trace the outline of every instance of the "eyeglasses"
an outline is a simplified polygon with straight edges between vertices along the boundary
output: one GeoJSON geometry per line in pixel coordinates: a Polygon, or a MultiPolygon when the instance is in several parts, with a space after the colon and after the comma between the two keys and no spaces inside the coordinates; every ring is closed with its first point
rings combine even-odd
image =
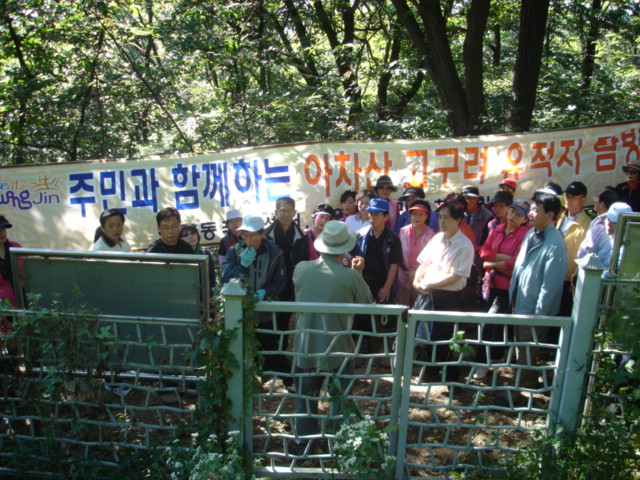
{"type": "Polygon", "coordinates": [[[376,187],[377,189],[388,190],[393,190],[393,187],[385,185],[376,187]]]}
{"type": "Polygon", "coordinates": [[[179,224],[174,224],[172,225],[165,225],[160,227],[160,230],[163,231],[172,231],[181,229],[179,224]]]}
{"type": "Polygon", "coordinates": [[[197,234],[197,232],[193,231],[186,231],[182,233],[181,237],[196,236],[197,234]]]}

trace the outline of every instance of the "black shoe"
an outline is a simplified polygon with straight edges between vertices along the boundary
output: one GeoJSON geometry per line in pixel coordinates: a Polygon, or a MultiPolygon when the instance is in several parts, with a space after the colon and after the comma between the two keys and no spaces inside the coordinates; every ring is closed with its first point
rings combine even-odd
{"type": "Polygon", "coordinates": [[[293,394],[297,393],[295,382],[293,377],[285,377],[281,380],[283,381],[283,385],[288,392],[289,393],[293,394]]]}

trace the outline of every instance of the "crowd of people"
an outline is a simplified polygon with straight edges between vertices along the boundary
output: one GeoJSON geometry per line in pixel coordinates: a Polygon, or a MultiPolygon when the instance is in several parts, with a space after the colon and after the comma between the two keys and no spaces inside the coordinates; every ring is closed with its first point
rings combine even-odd
{"type": "MultiPolygon", "coordinates": [[[[224,281],[228,281],[230,273],[224,267],[227,261],[235,262],[239,257],[238,248],[247,249],[246,237],[253,233],[263,238],[265,247],[257,241],[254,250],[268,250],[272,242],[281,252],[285,278],[282,289],[271,292],[269,298],[290,301],[295,299],[293,276],[295,266],[302,261],[318,259],[319,254],[314,245],[328,221],[341,221],[358,237],[353,251],[347,252],[345,264],[358,264],[376,303],[396,303],[414,306],[421,296],[428,295],[439,299],[432,307],[442,309],[441,291],[462,291],[463,309],[478,310],[486,304],[492,313],[505,313],[514,309],[525,314],[523,305],[532,301],[532,294],[543,286],[529,287],[530,277],[522,274],[531,262],[532,254],[527,252],[542,243],[545,250],[552,233],[542,234],[547,225],[538,214],[543,213],[556,230],[552,265],[557,270],[567,259],[561,290],[560,306],[556,308],[557,289],[553,289],[553,298],[543,298],[533,313],[570,315],[577,259],[594,252],[607,267],[611,259],[612,237],[618,213],[625,211],[640,211],[640,161],[632,161],[622,167],[627,180],[614,187],[607,187],[593,196],[595,217],[586,212],[587,187],[579,181],[572,182],[564,190],[552,181],[542,186],[531,199],[517,199],[517,182],[507,177],[486,203],[475,185],[465,185],[460,192],[449,193],[436,209],[426,200],[424,189],[413,186],[406,188],[396,200],[392,198],[398,190],[389,176],[382,175],[371,190],[343,192],[337,209],[325,202],[316,206],[311,216],[311,226],[303,230],[295,220],[297,213],[294,199],[287,197],[277,199],[274,220],[268,227],[257,229],[255,215],[244,216],[237,208],[226,212],[227,233],[219,244],[217,261],[222,268],[224,281]],[[460,259],[459,248],[449,246],[458,230],[470,241],[474,253],[460,259]],[[455,260],[439,255],[437,265],[431,264],[429,252],[443,249],[443,241],[449,250],[455,250],[455,260]],[[457,275],[450,283],[433,280],[444,273],[457,275]],[[417,272],[425,270],[431,288],[425,288],[417,272]],[[539,235],[534,238],[525,238],[531,228],[539,235]],[[448,228],[451,222],[458,228],[448,228]]],[[[203,254],[209,257],[211,287],[216,284],[214,259],[210,250],[201,246],[197,224],[181,224],[180,211],[168,206],[157,213],[156,220],[159,237],[146,250],[152,253],[203,254]]],[[[132,249],[124,236],[125,216],[119,209],[107,209],[101,215],[92,250],[127,252],[132,249]]],[[[13,227],[6,217],[0,215],[0,297],[15,305],[9,249],[21,245],[8,239],[7,230],[13,227]]],[[[252,280],[256,291],[261,290],[267,274],[262,264],[252,280]]],[[[280,323],[285,326],[284,315],[280,323]]]]}
{"type": "MultiPolygon", "coordinates": [[[[297,221],[296,203],[291,197],[281,197],[276,201],[274,220],[268,227],[260,215],[245,215],[233,208],[226,213],[227,233],[219,244],[217,259],[202,245],[196,224],[182,224],[180,212],[171,206],[158,211],[156,218],[159,237],[146,250],[151,253],[208,255],[211,288],[216,285],[216,260],[221,270],[223,283],[242,276],[257,299],[308,302],[402,304],[420,310],[469,310],[532,315],[571,315],[577,259],[595,252],[606,267],[610,264],[616,227],[621,213],[640,211],[640,161],[632,161],[622,167],[627,180],[614,187],[606,187],[594,195],[594,215],[587,214],[588,188],[578,180],[563,188],[550,181],[528,198],[518,198],[518,183],[506,178],[486,202],[475,184],[449,194],[434,207],[426,200],[423,188],[408,186],[397,199],[392,198],[398,189],[389,176],[380,176],[371,190],[343,192],[338,209],[324,202],[316,206],[310,218],[312,225],[303,230],[297,221]]],[[[283,355],[268,355],[264,369],[277,372],[288,389],[299,389],[303,395],[316,395],[322,385],[322,377],[307,375],[295,386],[293,371],[332,371],[344,364],[338,353],[353,354],[357,348],[351,335],[343,335],[336,340],[321,332],[348,330],[348,316],[337,314],[303,314],[296,320],[313,331],[302,330],[295,336],[296,366],[283,355]]],[[[126,252],[132,250],[124,236],[125,216],[117,208],[102,212],[92,250],[126,252]]],[[[13,227],[5,216],[0,215],[0,298],[16,305],[9,250],[21,245],[8,239],[7,231],[13,227]]],[[[287,351],[289,336],[278,333],[289,329],[290,314],[260,314],[262,350],[287,351]]],[[[437,323],[418,325],[417,338],[451,339],[453,324],[437,323]]],[[[488,372],[488,355],[495,361],[504,355],[504,347],[478,348],[476,361],[487,366],[474,369],[474,379],[481,380],[488,372]]],[[[442,347],[421,352],[425,359],[435,362],[447,360],[452,351],[442,347]]],[[[537,351],[516,349],[517,363],[535,364],[537,351]]],[[[499,340],[504,333],[502,327],[484,326],[483,340],[499,340]]],[[[520,326],[511,333],[517,341],[531,341],[533,328],[520,326]]],[[[301,435],[315,432],[314,420],[300,418],[297,427],[301,435]]],[[[318,406],[302,399],[297,407],[299,413],[315,413],[318,406]]],[[[355,319],[353,328],[369,330],[373,327],[370,317],[355,319]]],[[[537,326],[535,332],[538,339],[555,333],[537,326]]],[[[455,379],[460,373],[455,369],[446,370],[447,380],[455,379]]],[[[359,351],[366,353],[371,347],[360,338],[359,351]]],[[[531,378],[520,381],[536,383],[534,370],[531,378]]]]}

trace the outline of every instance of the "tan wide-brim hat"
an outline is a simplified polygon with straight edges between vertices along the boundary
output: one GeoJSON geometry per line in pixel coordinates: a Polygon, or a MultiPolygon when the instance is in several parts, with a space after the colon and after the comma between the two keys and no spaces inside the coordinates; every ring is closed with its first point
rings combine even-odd
{"type": "Polygon", "coordinates": [[[322,232],[314,241],[314,246],[317,252],[335,255],[340,255],[351,251],[355,246],[357,239],[355,234],[348,230],[345,223],[333,220],[326,223],[322,232]]]}

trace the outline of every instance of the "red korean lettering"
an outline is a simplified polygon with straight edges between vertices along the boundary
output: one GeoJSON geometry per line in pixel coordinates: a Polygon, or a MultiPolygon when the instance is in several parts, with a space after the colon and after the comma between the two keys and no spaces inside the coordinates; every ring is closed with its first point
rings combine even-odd
{"type": "Polygon", "coordinates": [[[304,174],[307,181],[310,185],[317,185],[322,177],[322,166],[320,161],[316,155],[310,155],[305,159],[304,174]]]}
{"type": "Polygon", "coordinates": [[[429,185],[427,177],[427,173],[428,159],[427,150],[409,150],[405,152],[405,157],[410,164],[409,159],[418,159],[419,167],[412,164],[409,168],[411,172],[411,182],[405,183],[404,187],[407,188],[410,186],[418,186],[426,189],[429,185]],[[417,178],[419,168],[421,169],[420,179],[417,178]]]}
{"type": "Polygon", "coordinates": [[[552,177],[552,169],[551,160],[553,159],[555,150],[555,142],[551,141],[552,142],[534,142],[531,146],[534,151],[529,168],[530,169],[546,169],[548,177],[552,177]]]}
{"type": "Polygon", "coordinates": [[[435,149],[435,156],[452,156],[452,165],[444,167],[440,167],[434,168],[434,173],[441,173],[443,176],[443,181],[442,186],[446,187],[448,182],[448,178],[449,174],[453,173],[457,173],[459,170],[459,152],[458,148],[446,148],[442,149],[435,149]]]}
{"type": "Polygon", "coordinates": [[[583,145],[583,139],[568,139],[560,141],[560,145],[562,152],[558,160],[557,165],[558,168],[565,164],[565,163],[574,168],[575,174],[580,175],[580,164],[581,162],[580,151],[583,145]]]}
{"type": "Polygon", "coordinates": [[[519,142],[515,142],[508,146],[507,153],[507,160],[510,166],[502,170],[503,178],[508,178],[509,174],[513,175],[514,180],[519,180],[519,173],[523,171],[524,167],[520,166],[520,163],[523,157],[523,151],[522,147],[519,142]]]}
{"type": "Polygon", "coordinates": [[[626,149],[627,151],[625,155],[625,163],[629,163],[631,161],[640,162],[640,128],[638,129],[632,129],[628,131],[621,134],[621,141],[622,147],[626,149]]]}
{"type": "MultiPolygon", "coordinates": [[[[375,152],[370,152],[369,157],[369,163],[364,169],[364,173],[367,174],[373,172],[380,174],[388,175],[391,167],[392,163],[389,157],[389,152],[383,152],[383,168],[379,167],[376,161],[376,156],[375,152]]],[[[371,189],[371,178],[367,178],[367,189],[371,189]]]]}
{"type": "Polygon", "coordinates": [[[488,157],[488,147],[482,147],[481,151],[479,147],[467,147],[464,152],[467,158],[463,163],[463,179],[476,181],[480,184],[484,183],[486,176],[488,157]]]}
{"type": "Polygon", "coordinates": [[[619,140],[616,136],[603,136],[596,139],[593,149],[596,154],[595,159],[596,172],[610,171],[615,169],[616,163],[616,154],[617,144],[619,140]]]}
{"type": "Polygon", "coordinates": [[[352,181],[348,174],[346,164],[351,161],[350,155],[344,153],[344,151],[340,151],[339,154],[335,155],[335,160],[339,165],[338,176],[336,180],[335,185],[337,187],[344,183],[350,186],[352,185],[352,181]]]}

